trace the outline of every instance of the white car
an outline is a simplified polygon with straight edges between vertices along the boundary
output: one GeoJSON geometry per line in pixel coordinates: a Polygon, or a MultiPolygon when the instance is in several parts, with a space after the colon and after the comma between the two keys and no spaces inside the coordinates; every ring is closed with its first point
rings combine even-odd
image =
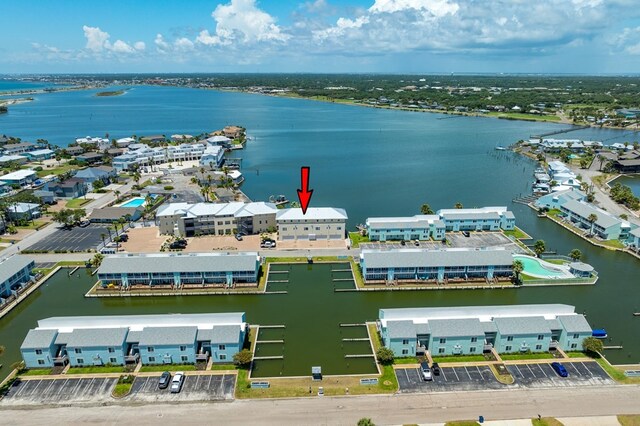
{"type": "Polygon", "coordinates": [[[424,381],[430,381],[433,379],[431,370],[428,364],[429,363],[423,362],[420,366],[421,374],[424,381]]]}
{"type": "Polygon", "coordinates": [[[176,372],[171,382],[170,391],[172,393],[179,393],[181,390],[182,386],[184,382],[184,372],[176,372]]]}

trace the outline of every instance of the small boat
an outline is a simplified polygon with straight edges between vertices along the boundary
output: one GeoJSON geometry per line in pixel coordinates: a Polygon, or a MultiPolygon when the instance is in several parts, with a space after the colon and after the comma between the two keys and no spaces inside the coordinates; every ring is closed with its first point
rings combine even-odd
{"type": "Polygon", "coordinates": [[[504,150],[508,149],[502,146],[496,146],[495,149],[501,151],[506,151],[504,150]]]}
{"type": "Polygon", "coordinates": [[[640,316],[640,312],[636,312],[632,314],[634,315],[632,316],[640,316]]]}
{"type": "Polygon", "coordinates": [[[594,337],[600,339],[604,339],[608,337],[607,333],[605,329],[595,329],[593,330],[592,331],[592,337],[594,337]]]}

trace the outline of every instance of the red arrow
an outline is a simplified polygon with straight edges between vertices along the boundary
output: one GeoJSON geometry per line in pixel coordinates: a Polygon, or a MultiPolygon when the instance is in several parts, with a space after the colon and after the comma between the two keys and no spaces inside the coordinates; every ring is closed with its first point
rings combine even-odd
{"type": "Polygon", "coordinates": [[[304,165],[301,169],[301,189],[298,189],[297,192],[300,203],[302,209],[303,215],[306,213],[313,191],[308,189],[309,185],[309,179],[310,167],[304,165]]]}

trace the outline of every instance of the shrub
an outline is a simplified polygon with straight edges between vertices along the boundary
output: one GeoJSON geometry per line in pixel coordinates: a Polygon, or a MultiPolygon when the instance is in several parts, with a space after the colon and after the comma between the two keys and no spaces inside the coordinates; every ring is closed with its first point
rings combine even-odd
{"type": "Polygon", "coordinates": [[[376,357],[380,363],[384,365],[388,365],[393,364],[394,360],[394,354],[392,350],[386,347],[380,347],[376,353],[376,357]]]}
{"type": "Polygon", "coordinates": [[[233,359],[234,363],[235,364],[239,366],[246,366],[250,364],[252,359],[253,355],[251,351],[247,349],[244,349],[239,352],[233,355],[233,359]]]}
{"type": "Polygon", "coordinates": [[[166,185],[168,186],[164,186],[164,190],[170,191],[174,189],[174,187],[170,185],[166,185]]]}

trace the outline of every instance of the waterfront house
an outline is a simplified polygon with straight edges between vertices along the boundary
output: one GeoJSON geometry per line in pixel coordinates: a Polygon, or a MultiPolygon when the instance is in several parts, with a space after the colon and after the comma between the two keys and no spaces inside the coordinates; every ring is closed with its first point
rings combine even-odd
{"type": "Polygon", "coordinates": [[[219,135],[215,135],[217,136],[212,136],[208,138],[205,140],[207,144],[214,146],[219,146],[224,147],[228,146],[232,143],[232,139],[229,138],[225,136],[219,135]]]}
{"type": "Polygon", "coordinates": [[[135,364],[139,362],[148,365],[205,362],[230,362],[235,353],[240,351],[246,339],[248,328],[244,313],[205,313],[201,314],[176,314],[56,317],[38,320],[38,327],[29,331],[20,348],[26,368],[43,368],[69,364],[73,367],[135,364]]]}
{"type": "Polygon", "coordinates": [[[552,178],[558,173],[572,173],[569,167],[564,163],[560,161],[556,160],[548,162],[548,173],[552,178]]]}
{"type": "Polygon", "coordinates": [[[209,145],[204,151],[199,161],[200,166],[204,166],[213,168],[217,168],[221,166],[224,161],[224,151],[222,147],[213,145],[209,145]]]}
{"type": "Polygon", "coordinates": [[[0,166],[4,166],[10,163],[22,164],[27,163],[28,159],[25,155],[19,155],[15,154],[17,155],[4,155],[0,156],[0,166]]]}
{"type": "Polygon", "coordinates": [[[102,150],[106,149],[111,146],[111,142],[108,138],[104,138],[87,136],[83,138],[78,138],[75,140],[76,144],[81,145],[88,145],[95,146],[98,150],[102,150]]]}
{"type": "Polygon", "coordinates": [[[35,171],[31,170],[24,169],[22,170],[18,170],[8,174],[0,176],[0,181],[4,182],[9,185],[18,185],[24,187],[32,183],[37,179],[37,175],[35,171]]]}
{"type": "Polygon", "coordinates": [[[17,143],[7,144],[2,147],[2,152],[3,150],[4,155],[14,155],[23,154],[27,152],[35,150],[37,147],[36,145],[30,142],[21,142],[17,143]]]}
{"type": "Polygon", "coordinates": [[[246,234],[257,234],[275,229],[277,208],[274,203],[256,202],[247,203],[239,202],[229,203],[171,203],[162,205],[155,214],[160,233],[190,237],[197,235],[228,235],[240,231],[246,234]]]}
{"type": "Polygon", "coordinates": [[[466,248],[432,249],[407,248],[387,250],[383,249],[362,249],[360,256],[360,266],[365,283],[373,283],[403,281],[414,282],[427,281],[443,283],[449,280],[462,280],[477,279],[492,280],[499,277],[510,277],[512,273],[512,252],[503,248],[489,249],[470,249],[466,248]]]}
{"type": "Polygon", "coordinates": [[[55,193],[57,197],[62,198],[77,198],[83,196],[87,193],[88,186],[82,179],[75,178],[70,178],[62,182],[55,181],[47,182],[44,187],[45,190],[51,191],[55,193]]]}
{"type": "Polygon", "coordinates": [[[12,221],[30,221],[37,218],[41,216],[40,205],[34,203],[17,202],[8,205],[6,209],[6,214],[8,219],[12,221]]]}
{"type": "Polygon", "coordinates": [[[515,229],[515,215],[505,207],[481,207],[483,208],[461,209],[446,209],[438,210],[437,214],[445,224],[445,229],[447,232],[452,231],[486,231],[511,230],[515,229]]]}
{"type": "Polygon", "coordinates": [[[145,143],[159,143],[166,142],[166,137],[163,135],[150,135],[148,136],[144,136],[140,138],[140,142],[145,143]]]}
{"type": "Polygon", "coordinates": [[[620,240],[624,241],[628,239],[632,228],[630,222],[621,219],[591,204],[584,201],[570,200],[560,206],[561,214],[573,225],[586,230],[603,240],[620,240]],[[591,215],[595,215],[596,221],[592,223],[588,220],[591,215]]]}
{"type": "Polygon", "coordinates": [[[537,199],[534,204],[537,208],[558,209],[567,202],[572,200],[581,201],[585,201],[587,197],[585,193],[577,189],[571,188],[561,191],[554,192],[550,194],[545,195],[537,199]]]}
{"type": "Polygon", "coordinates": [[[244,130],[242,127],[236,126],[225,126],[222,130],[223,135],[228,138],[232,139],[237,139],[244,135],[244,130]]]}
{"type": "Polygon", "coordinates": [[[380,309],[377,327],[382,337],[384,345],[392,350],[397,357],[418,355],[429,351],[433,356],[462,355],[471,355],[489,351],[494,348],[499,353],[544,352],[555,349],[570,350],[580,350],[582,341],[591,336],[592,331],[584,316],[576,313],[574,306],[558,304],[520,305],[418,308],[380,309]]]}
{"type": "Polygon", "coordinates": [[[41,161],[49,159],[53,157],[55,153],[50,149],[37,149],[39,150],[35,150],[24,153],[25,156],[29,158],[30,161],[41,161]]]}
{"type": "Polygon", "coordinates": [[[4,194],[11,191],[11,189],[9,185],[7,183],[0,181],[0,195],[4,194]]]}
{"type": "Polygon", "coordinates": [[[634,229],[630,232],[629,243],[630,245],[637,250],[640,248],[640,227],[634,229]]]}
{"type": "Polygon", "coordinates": [[[93,164],[97,163],[102,162],[103,158],[103,154],[96,152],[88,152],[76,156],[75,159],[79,162],[83,164],[93,164]]]}
{"type": "Polygon", "coordinates": [[[20,255],[14,255],[0,261],[0,296],[3,298],[10,296],[14,290],[18,288],[32,280],[32,271],[35,266],[35,262],[27,257],[20,255]]]}
{"type": "Polygon", "coordinates": [[[62,149],[68,154],[74,156],[76,156],[85,152],[84,148],[80,146],[69,146],[62,149]]]}
{"type": "Polygon", "coordinates": [[[414,240],[427,240],[432,239],[440,241],[445,239],[445,224],[438,215],[416,215],[411,217],[389,217],[367,218],[366,225],[367,235],[371,241],[414,240]]]}
{"type": "Polygon", "coordinates": [[[121,138],[116,140],[116,147],[121,148],[125,148],[132,144],[136,142],[136,140],[134,138],[130,137],[124,137],[126,138],[121,138]]]}
{"type": "Polygon", "coordinates": [[[168,286],[172,288],[180,288],[186,286],[192,286],[203,287],[209,285],[218,285],[231,286],[237,283],[257,283],[258,271],[260,267],[260,258],[256,252],[243,252],[239,253],[191,253],[185,254],[175,253],[125,254],[107,255],[98,270],[98,279],[104,287],[110,284],[127,288],[135,285],[148,287],[161,286],[168,286]]]}
{"type": "Polygon", "coordinates": [[[140,207],[122,207],[114,206],[112,207],[94,208],[89,216],[89,221],[93,223],[113,223],[122,220],[133,222],[139,220],[142,216],[143,209],[140,207]]]}
{"type": "Polygon", "coordinates": [[[281,240],[340,240],[346,238],[346,222],[348,218],[346,211],[340,208],[318,207],[309,207],[304,215],[301,208],[291,208],[278,210],[276,216],[276,220],[278,231],[278,238],[281,240]]]}

